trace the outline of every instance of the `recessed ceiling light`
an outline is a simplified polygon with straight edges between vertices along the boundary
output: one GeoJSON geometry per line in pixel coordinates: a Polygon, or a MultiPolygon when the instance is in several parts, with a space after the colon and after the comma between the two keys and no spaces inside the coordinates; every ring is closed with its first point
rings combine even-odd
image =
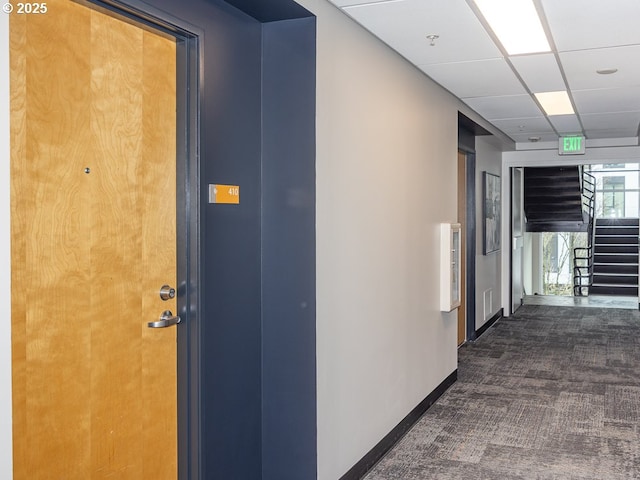
{"type": "Polygon", "coordinates": [[[536,98],[548,116],[572,114],[574,113],[573,107],[566,91],[556,91],[554,92],[543,92],[534,94],[536,98]]]}
{"type": "Polygon", "coordinates": [[[596,70],[596,73],[603,75],[608,75],[616,73],[619,70],[616,68],[606,68],[604,69],[600,69],[596,70]]]}
{"type": "Polygon", "coordinates": [[[532,0],[473,0],[489,25],[509,55],[547,52],[551,51],[550,46],[538,14],[532,0]]]}

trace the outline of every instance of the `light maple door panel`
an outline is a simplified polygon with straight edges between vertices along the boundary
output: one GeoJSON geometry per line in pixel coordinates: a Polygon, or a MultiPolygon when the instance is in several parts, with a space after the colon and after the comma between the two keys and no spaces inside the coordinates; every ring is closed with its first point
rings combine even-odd
{"type": "Polygon", "coordinates": [[[458,319],[458,330],[457,341],[459,346],[465,342],[466,338],[466,318],[467,314],[466,305],[466,231],[467,227],[466,216],[466,204],[467,200],[466,189],[466,154],[463,152],[458,152],[458,221],[462,226],[462,231],[460,247],[461,253],[460,277],[461,291],[461,304],[457,311],[458,319]]]}
{"type": "Polygon", "coordinates": [[[176,311],[176,300],[162,301],[158,293],[162,284],[176,285],[175,41],[70,1],[53,0],[46,15],[13,15],[10,20],[11,61],[12,315],[14,441],[14,479],[98,479],[176,479],[176,328],[147,329],[147,322],[157,320],[163,310],[176,311]]]}

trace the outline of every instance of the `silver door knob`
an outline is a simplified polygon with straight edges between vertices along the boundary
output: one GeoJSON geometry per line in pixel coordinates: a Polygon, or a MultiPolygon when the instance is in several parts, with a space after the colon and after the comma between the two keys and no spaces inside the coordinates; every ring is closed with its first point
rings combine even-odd
{"type": "Polygon", "coordinates": [[[164,284],[161,288],[159,294],[160,294],[160,298],[164,301],[166,301],[174,298],[176,294],[176,290],[168,285],[164,284]]]}
{"type": "Polygon", "coordinates": [[[167,310],[162,313],[158,321],[152,322],[148,322],[148,328],[165,328],[174,325],[176,325],[181,322],[180,316],[174,316],[171,311],[167,310]]]}

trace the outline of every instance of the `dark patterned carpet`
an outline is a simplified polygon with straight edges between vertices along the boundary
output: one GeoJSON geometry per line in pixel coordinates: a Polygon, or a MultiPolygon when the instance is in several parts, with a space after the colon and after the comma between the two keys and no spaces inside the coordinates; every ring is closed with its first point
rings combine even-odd
{"type": "Polygon", "coordinates": [[[432,406],[413,428],[366,476],[367,480],[461,479],[470,480],[491,479],[592,480],[640,479],[640,313],[634,310],[539,306],[522,306],[512,318],[500,320],[476,342],[459,349],[458,381],[432,406]]]}

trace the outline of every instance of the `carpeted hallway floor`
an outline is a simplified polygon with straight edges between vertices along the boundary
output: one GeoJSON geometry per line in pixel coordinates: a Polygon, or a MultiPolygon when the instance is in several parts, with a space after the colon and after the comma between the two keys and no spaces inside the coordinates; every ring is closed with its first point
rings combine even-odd
{"type": "Polygon", "coordinates": [[[499,321],[476,342],[462,347],[459,351],[458,381],[432,406],[413,428],[366,476],[366,480],[425,479],[504,480],[508,479],[567,480],[595,480],[640,479],[640,313],[635,310],[525,305],[512,317],[499,321]]]}

